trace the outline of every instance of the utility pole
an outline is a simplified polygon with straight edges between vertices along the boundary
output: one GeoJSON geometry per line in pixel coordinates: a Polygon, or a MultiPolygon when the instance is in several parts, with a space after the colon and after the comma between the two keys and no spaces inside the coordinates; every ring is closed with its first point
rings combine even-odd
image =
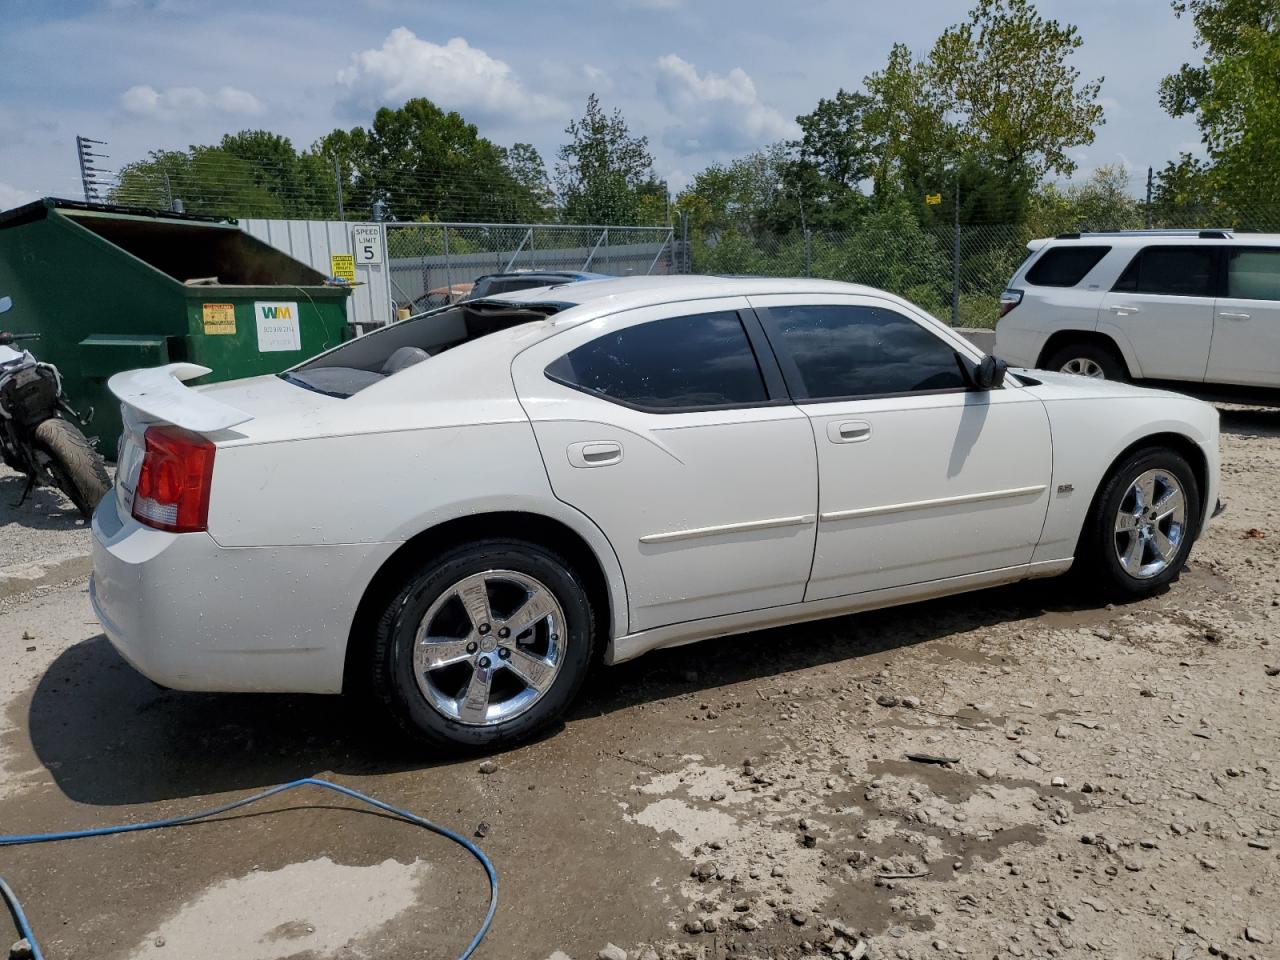
{"type": "Polygon", "coordinates": [[[342,180],[339,159],[335,154],[333,162],[334,168],[336,190],[338,213],[339,222],[345,222],[342,180]]]}
{"type": "Polygon", "coordinates": [[[1153,229],[1153,212],[1152,208],[1153,190],[1153,167],[1149,166],[1148,170],[1146,186],[1146,223],[1147,229],[1153,229]]]}
{"type": "Polygon", "coordinates": [[[951,322],[952,327],[958,327],[960,322],[959,307],[961,240],[960,211],[960,189],[959,172],[957,167],[955,175],[953,257],[951,322]]]}
{"type": "Polygon", "coordinates": [[[75,139],[85,201],[89,203],[101,202],[103,198],[98,191],[104,185],[99,182],[98,177],[106,172],[94,166],[93,161],[107,158],[109,155],[93,152],[93,146],[103,146],[107,143],[78,135],[75,139]]]}

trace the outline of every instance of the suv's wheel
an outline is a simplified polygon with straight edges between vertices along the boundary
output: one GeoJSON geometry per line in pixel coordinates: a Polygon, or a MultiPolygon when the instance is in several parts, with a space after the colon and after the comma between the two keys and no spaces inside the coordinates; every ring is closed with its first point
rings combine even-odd
{"type": "Polygon", "coordinates": [[[516,540],[489,539],[451,550],[412,576],[379,619],[374,642],[373,689],[402,728],[415,738],[435,746],[475,748],[531,737],[557,719],[579,690],[591,659],[594,633],[593,616],[588,596],[569,564],[553,552],[535,544],[516,540]]]}
{"type": "Polygon", "coordinates": [[[1103,346],[1093,343],[1081,342],[1066,345],[1051,354],[1044,365],[1045,369],[1095,378],[1124,381],[1128,379],[1128,373],[1121,359],[1112,351],[1103,346]]]}
{"type": "Polygon", "coordinates": [[[1088,518],[1075,561],[1081,573],[1095,581],[1106,592],[1114,596],[1134,598],[1152,594],[1178,578],[1200,527],[1200,495],[1194,473],[1185,459],[1172,448],[1151,448],[1133,453],[1104,481],[1088,518]]]}

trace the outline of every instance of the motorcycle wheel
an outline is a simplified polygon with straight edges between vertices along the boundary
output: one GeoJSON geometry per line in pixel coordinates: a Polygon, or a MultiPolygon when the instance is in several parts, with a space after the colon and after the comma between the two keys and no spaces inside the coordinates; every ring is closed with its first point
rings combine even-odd
{"type": "Polygon", "coordinates": [[[75,425],[66,420],[55,417],[42,422],[35,428],[35,446],[46,462],[42,464],[53,478],[56,484],[72,501],[81,514],[87,519],[111,486],[103,458],[75,425]]]}

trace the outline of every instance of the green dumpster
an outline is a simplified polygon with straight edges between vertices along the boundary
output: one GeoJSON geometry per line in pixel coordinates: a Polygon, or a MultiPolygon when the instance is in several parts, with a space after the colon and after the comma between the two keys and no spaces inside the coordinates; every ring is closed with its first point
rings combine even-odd
{"type": "Polygon", "coordinates": [[[0,214],[0,294],[13,297],[14,309],[4,317],[6,330],[41,334],[31,351],[60,369],[70,404],[90,421],[85,433],[98,437],[99,450],[113,460],[121,427],[118,403],[105,388],[108,377],[122,370],[188,360],[214,371],[194,384],[278,372],[347,338],[347,288],[326,285],[320,272],[240,230],[234,221],[46,199],[0,214]]]}

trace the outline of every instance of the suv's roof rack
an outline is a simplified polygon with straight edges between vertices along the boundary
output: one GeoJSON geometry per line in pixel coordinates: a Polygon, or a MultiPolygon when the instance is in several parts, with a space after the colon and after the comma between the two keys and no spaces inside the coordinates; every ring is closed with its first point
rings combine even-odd
{"type": "Polygon", "coordinates": [[[1063,233],[1056,236],[1055,239],[1080,239],[1084,237],[1119,237],[1130,236],[1143,237],[1148,236],[1193,237],[1201,239],[1230,239],[1233,235],[1229,228],[1213,228],[1209,229],[1150,229],[1107,231],[1080,231],[1063,233]]]}

